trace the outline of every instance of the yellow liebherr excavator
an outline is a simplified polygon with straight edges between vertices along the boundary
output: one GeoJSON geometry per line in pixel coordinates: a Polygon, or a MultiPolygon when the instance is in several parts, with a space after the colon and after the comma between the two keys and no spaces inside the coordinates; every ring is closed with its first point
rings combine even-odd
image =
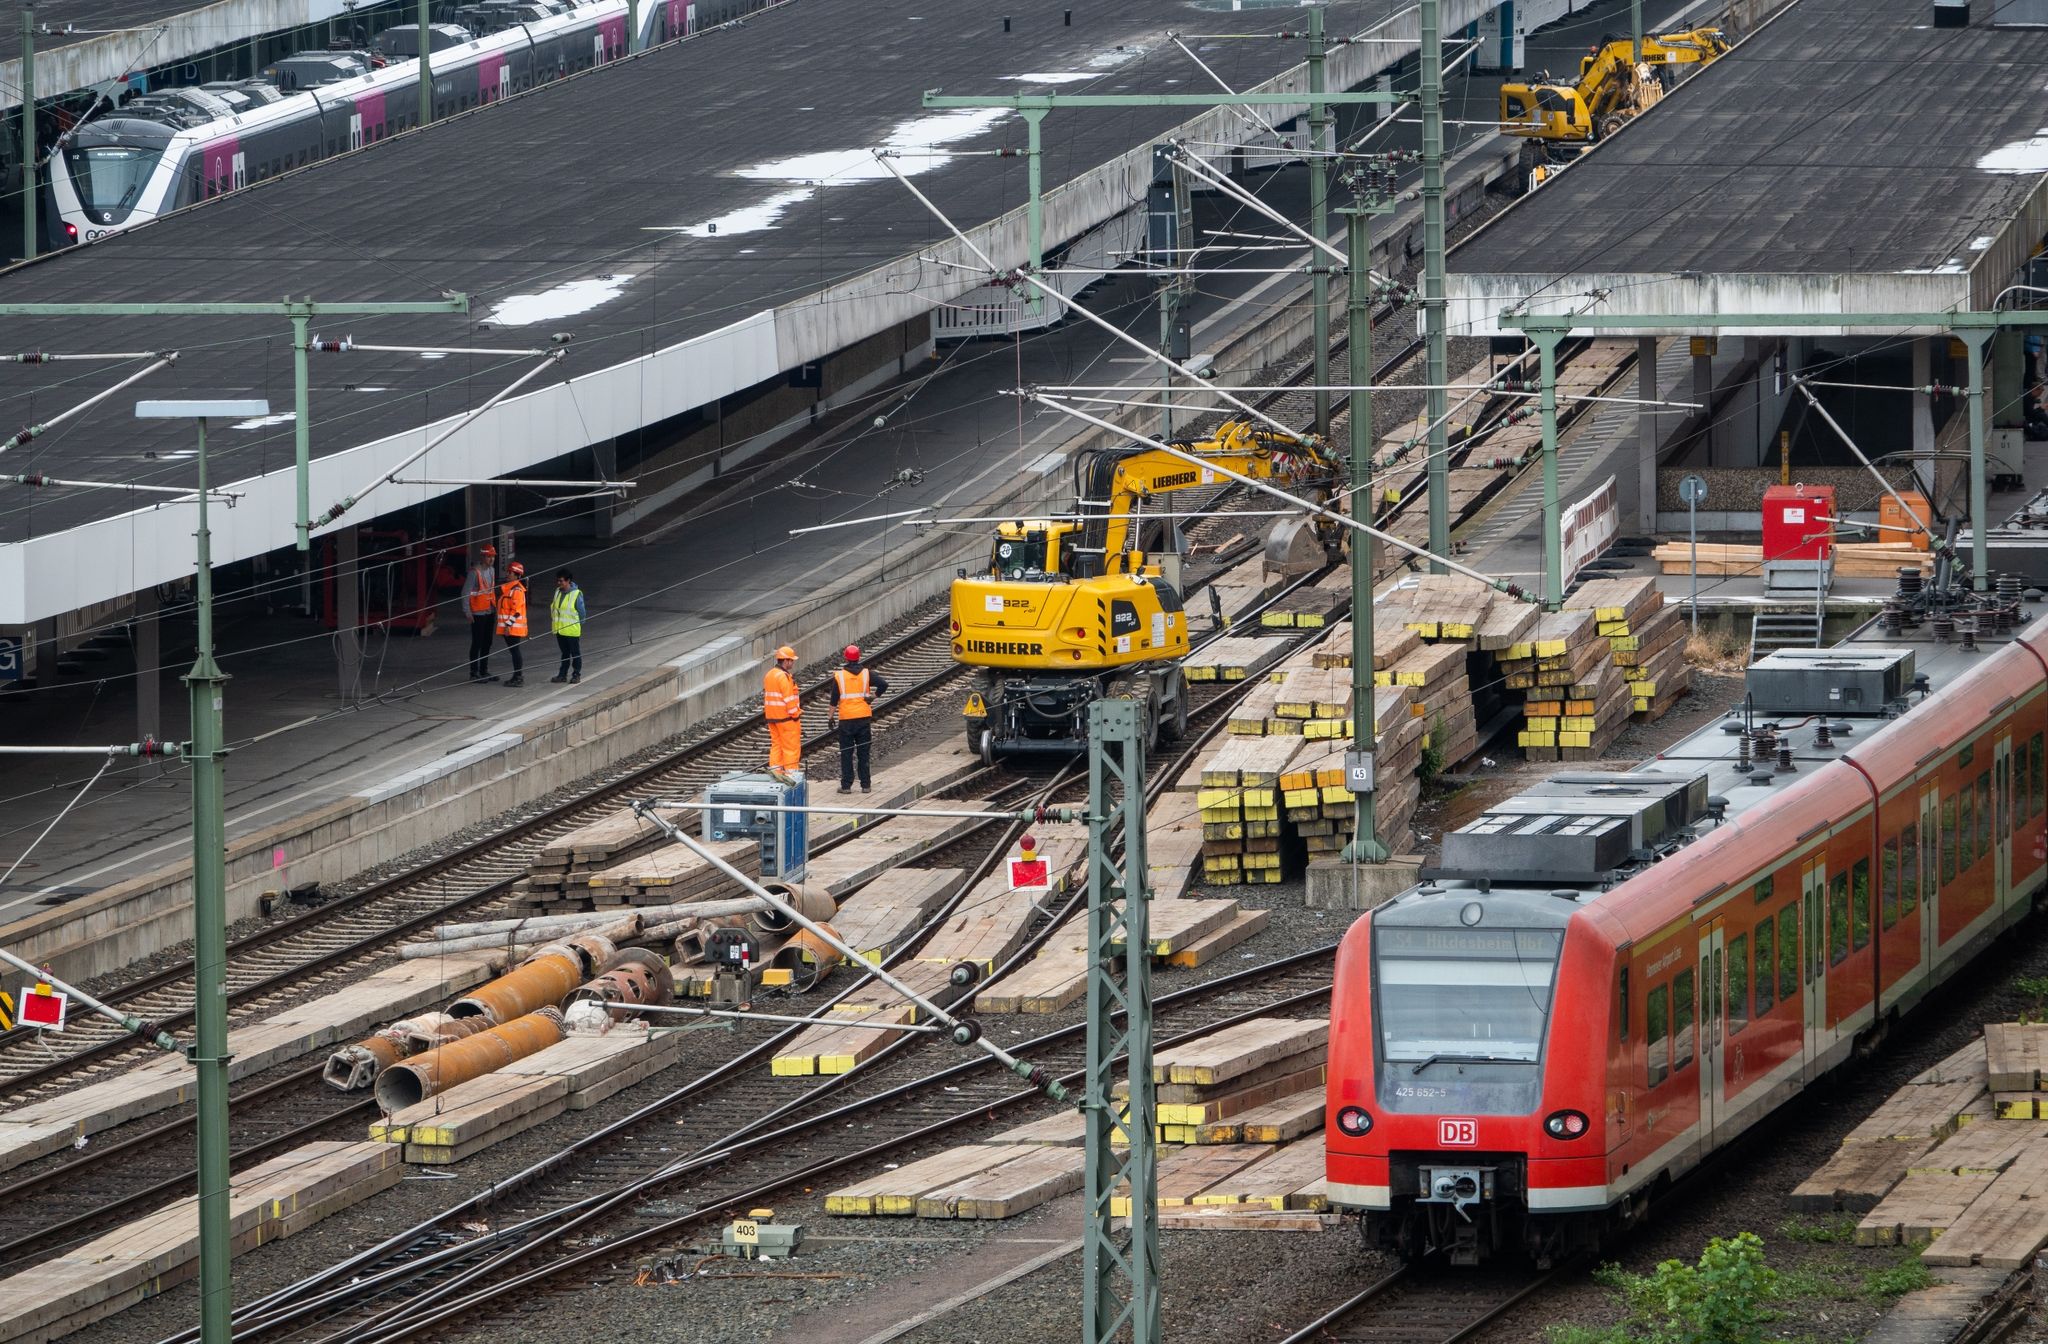
{"type": "MultiPolygon", "coordinates": [[[[1185,732],[1187,706],[1180,661],[1189,651],[1188,623],[1175,565],[1140,547],[1150,531],[1165,532],[1170,520],[1142,517],[1142,502],[1172,492],[1221,484],[1223,476],[1155,448],[1087,453],[1075,462],[1081,521],[1019,520],[998,524],[985,573],[957,578],[951,589],[952,652],[957,661],[981,670],[964,710],[969,747],[987,760],[1023,753],[1073,753],[1086,743],[1088,705],[1104,695],[1128,695],[1145,702],[1148,743],[1185,732]]],[[[1173,446],[1248,477],[1273,480],[1319,503],[1328,498],[1337,474],[1321,443],[1231,421],[1211,438],[1173,446]]]]}
{"type": "MultiPolygon", "coordinates": [[[[1500,89],[1500,121],[1504,133],[1524,139],[1524,167],[1532,170],[1571,156],[1612,133],[1662,98],[1665,86],[1660,71],[1677,65],[1710,63],[1731,49],[1720,29],[1702,28],[1644,37],[1642,64],[1636,64],[1630,38],[1608,38],[1581,59],[1578,81],[1573,86],[1554,82],[1545,71],[1533,83],[1505,84],[1500,89]]],[[[1542,180],[1539,172],[1530,185],[1542,180]]]]}

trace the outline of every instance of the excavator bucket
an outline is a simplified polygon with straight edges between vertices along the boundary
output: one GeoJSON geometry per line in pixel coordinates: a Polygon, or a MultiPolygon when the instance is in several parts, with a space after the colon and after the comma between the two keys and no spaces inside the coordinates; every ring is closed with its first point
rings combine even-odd
{"type": "Polygon", "coordinates": [[[1308,519],[1280,519],[1268,532],[1265,540],[1264,557],[1268,570],[1291,576],[1312,572],[1322,566],[1326,559],[1321,542],[1308,519]]]}

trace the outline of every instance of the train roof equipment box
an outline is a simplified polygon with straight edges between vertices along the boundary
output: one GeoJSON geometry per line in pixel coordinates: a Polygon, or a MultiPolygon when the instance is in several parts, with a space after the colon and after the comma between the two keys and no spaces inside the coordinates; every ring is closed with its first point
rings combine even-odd
{"type": "Polygon", "coordinates": [[[1830,587],[1834,552],[1833,520],[1836,516],[1834,487],[1798,484],[1768,486],[1762,501],[1762,556],[1767,593],[1814,593],[1830,587]]]}
{"type": "Polygon", "coordinates": [[[1522,884],[1545,883],[1598,886],[1612,874],[1651,857],[1659,849],[1677,842],[1707,811],[1707,776],[1703,773],[1569,771],[1491,806],[1482,816],[1443,836],[1441,862],[1423,877],[1522,884]]]}
{"type": "Polygon", "coordinates": [[[1830,649],[1779,649],[1752,663],[1746,674],[1746,687],[1754,712],[1764,715],[1881,714],[1891,702],[1905,699],[1915,677],[1914,651],[1905,647],[1859,646],[1830,649]]]}
{"type": "Polygon", "coordinates": [[[808,815],[805,811],[769,811],[761,809],[780,807],[807,808],[807,783],[800,773],[785,779],[766,773],[736,773],[725,776],[706,790],[704,802],[712,805],[703,809],[703,837],[712,843],[755,837],[761,844],[761,876],[786,881],[801,881],[807,861],[808,815]]]}

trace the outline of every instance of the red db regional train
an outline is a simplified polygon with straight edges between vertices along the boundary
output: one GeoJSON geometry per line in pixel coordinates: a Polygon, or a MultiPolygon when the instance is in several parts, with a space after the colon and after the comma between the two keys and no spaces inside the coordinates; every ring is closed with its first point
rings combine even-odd
{"type": "Polygon", "coordinates": [[[1934,593],[1902,594],[1868,633],[1833,650],[1780,650],[1750,667],[1744,708],[1633,772],[1565,772],[1444,836],[1440,868],[1348,930],[1336,968],[1328,1073],[1327,1176],[1331,1205],[1363,1215],[1369,1241],[1412,1256],[1439,1253],[1466,1265],[1519,1249],[1543,1265],[1581,1251],[1642,1217],[1658,1191],[1846,1058],[2025,914],[2044,879],[2044,730],[2048,730],[2048,621],[2027,621],[2014,586],[1958,609],[1920,608],[1934,593]]]}

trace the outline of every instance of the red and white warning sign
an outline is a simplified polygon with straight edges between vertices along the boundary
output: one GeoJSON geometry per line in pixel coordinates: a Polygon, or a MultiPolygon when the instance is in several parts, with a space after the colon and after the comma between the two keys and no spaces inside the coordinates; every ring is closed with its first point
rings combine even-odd
{"type": "Polygon", "coordinates": [[[65,1013],[68,996],[45,981],[24,992],[19,1017],[20,1024],[48,1030],[62,1031],[65,1027],[65,1013]]]}
{"type": "Polygon", "coordinates": [[[1010,883],[1013,890],[1032,891],[1050,890],[1049,862],[1038,856],[1034,837],[1027,835],[1019,839],[1020,855],[1009,860],[1010,883]]]}

